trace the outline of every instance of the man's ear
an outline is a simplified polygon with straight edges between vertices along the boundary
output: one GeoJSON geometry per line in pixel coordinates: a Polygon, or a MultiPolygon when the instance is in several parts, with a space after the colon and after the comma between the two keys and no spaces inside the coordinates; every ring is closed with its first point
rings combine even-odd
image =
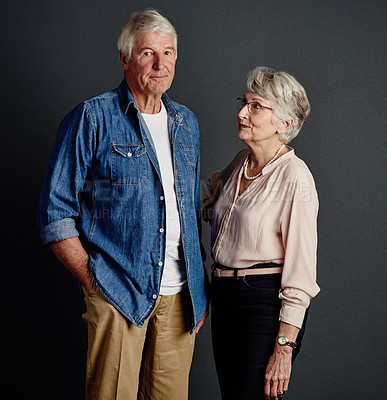
{"type": "Polygon", "coordinates": [[[129,65],[129,61],[126,55],[120,50],[119,53],[121,63],[125,71],[126,70],[127,70],[129,65]]]}

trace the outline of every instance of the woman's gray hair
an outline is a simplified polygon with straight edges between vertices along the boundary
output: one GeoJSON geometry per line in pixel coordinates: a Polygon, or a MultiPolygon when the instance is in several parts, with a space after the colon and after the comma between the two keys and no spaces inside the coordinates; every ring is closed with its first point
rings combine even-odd
{"type": "Polygon", "coordinates": [[[302,127],[306,122],[310,113],[310,105],[304,88],[293,76],[283,71],[276,71],[270,68],[262,66],[259,66],[248,73],[247,82],[247,90],[268,100],[273,103],[273,123],[277,123],[289,120],[293,120],[293,124],[287,132],[280,133],[279,137],[282,143],[288,144],[298,134],[302,127]]]}
{"type": "Polygon", "coordinates": [[[175,29],[171,23],[154,9],[148,9],[144,11],[133,13],[122,29],[117,42],[118,49],[130,59],[136,34],[143,34],[155,32],[158,32],[165,35],[173,35],[176,55],[177,58],[177,34],[175,29]]]}

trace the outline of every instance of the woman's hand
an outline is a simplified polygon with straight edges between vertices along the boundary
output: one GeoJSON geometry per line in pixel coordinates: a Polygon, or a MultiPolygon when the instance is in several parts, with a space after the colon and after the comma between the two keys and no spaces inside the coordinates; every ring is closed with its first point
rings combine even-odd
{"type": "MultiPolygon", "coordinates": [[[[266,369],[265,382],[265,396],[266,400],[276,400],[281,399],[283,395],[287,392],[291,373],[292,363],[292,354],[293,348],[287,345],[282,346],[276,342],[274,348],[274,352],[270,359],[266,369]]],[[[299,328],[281,321],[278,336],[283,336],[294,342],[296,341],[299,332],[299,328]]]]}
{"type": "Polygon", "coordinates": [[[265,381],[265,400],[276,400],[281,399],[288,389],[288,386],[290,378],[292,365],[292,348],[288,346],[281,346],[277,343],[276,343],[274,352],[270,359],[266,370],[265,381]]]}

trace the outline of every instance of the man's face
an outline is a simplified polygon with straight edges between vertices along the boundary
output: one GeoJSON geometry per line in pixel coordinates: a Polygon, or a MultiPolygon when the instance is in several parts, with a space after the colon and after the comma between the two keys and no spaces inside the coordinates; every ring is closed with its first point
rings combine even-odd
{"type": "Polygon", "coordinates": [[[144,96],[159,96],[170,88],[174,77],[176,58],[176,52],[173,35],[164,35],[156,32],[140,35],[136,35],[134,42],[130,59],[128,60],[121,54],[121,61],[125,71],[125,77],[131,90],[134,95],[138,94],[144,96]]]}

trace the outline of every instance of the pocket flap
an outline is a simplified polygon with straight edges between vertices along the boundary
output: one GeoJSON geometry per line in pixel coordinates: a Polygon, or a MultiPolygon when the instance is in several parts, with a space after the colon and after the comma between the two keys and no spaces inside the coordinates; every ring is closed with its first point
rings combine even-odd
{"type": "Polygon", "coordinates": [[[146,152],[145,147],[144,145],[140,144],[141,145],[135,144],[122,144],[112,143],[113,152],[115,152],[126,158],[138,157],[142,155],[146,152]]]}

